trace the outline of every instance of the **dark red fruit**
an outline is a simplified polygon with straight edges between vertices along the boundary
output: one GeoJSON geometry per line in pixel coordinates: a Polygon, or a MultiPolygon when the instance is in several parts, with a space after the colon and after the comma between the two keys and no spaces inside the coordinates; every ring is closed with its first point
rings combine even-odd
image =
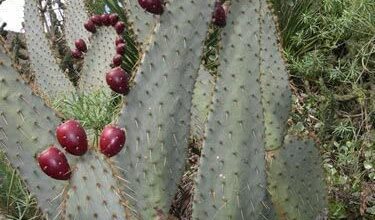
{"type": "Polygon", "coordinates": [[[88,31],[92,33],[96,33],[96,28],[94,22],[92,20],[88,20],[84,25],[85,29],[88,31]]]}
{"type": "Polygon", "coordinates": [[[101,17],[102,23],[106,26],[110,26],[111,24],[110,15],[108,14],[102,14],[101,17]]]}
{"type": "Polygon", "coordinates": [[[87,46],[84,40],[83,39],[79,39],[75,41],[75,45],[78,50],[85,53],[87,52],[87,46]]]}
{"type": "Polygon", "coordinates": [[[38,155],[37,158],[39,165],[44,173],[53,178],[59,180],[67,180],[70,178],[71,174],[70,167],[66,157],[59,149],[54,146],[51,146],[45,150],[38,155]]]}
{"type": "Polygon", "coordinates": [[[56,136],[58,141],[63,148],[68,152],[74,155],[79,156],[80,156],[87,152],[88,146],[87,136],[85,131],[81,125],[77,121],[73,120],[69,120],[57,127],[56,132],[56,136]]]}
{"type": "Polygon", "coordinates": [[[90,19],[95,25],[99,26],[102,26],[103,24],[101,19],[101,15],[94,15],[93,16],[92,15],[90,19]]]}
{"type": "Polygon", "coordinates": [[[163,4],[163,0],[138,0],[139,5],[144,9],[149,12],[154,14],[161,15],[163,13],[164,9],[163,4]]]}
{"type": "Polygon", "coordinates": [[[110,88],[115,92],[121,94],[126,94],[129,90],[129,78],[127,73],[120,67],[116,67],[109,71],[106,75],[106,81],[110,88]]]}
{"type": "Polygon", "coordinates": [[[123,43],[121,43],[116,46],[116,50],[117,54],[124,55],[126,50],[126,45],[123,43]]]}
{"type": "Polygon", "coordinates": [[[122,63],[122,59],[123,59],[122,55],[118,54],[116,54],[113,58],[112,62],[113,60],[113,65],[116,67],[121,65],[122,63]]]}
{"type": "Polygon", "coordinates": [[[125,130],[120,128],[113,125],[107,125],[103,130],[100,136],[100,149],[101,153],[102,153],[108,157],[110,157],[114,156],[120,152],[124,146],[126,139],[126,137],[125,130]]]}
{"type": "Polygon", "coordinates": [[[80,59],[83,58],[83,54],[80,50],[76,48],[77,49],[71,50],[72,57],[76,59],[80,59]]]}
{"type": "Polygon", "coordinates": [[[125,44],[125,42],[123,38],[119,36],[117,36],[115,42],[116,47],[118,44],[125,44]]]}
{"type": "Polygon", "coordinates": [[[114,29],[115,28],[117,34],[120,34],[118,35],[122,34],[125,29],[125,23],[121,21],[120,21],[118,22],[114,25],[114,29]]]}
{"type": "Polygon", "coordinates": [[[226,12],[224,8],[221,4],[216,4],[215,9],[213,15],[213,23],[218,26],[220,27],[224,27],[226,24],[226,12]]]}
{"type": "Polygon", "coordinates": [[[118,21],[119,21],[119,17],[118,14],[117,14],[113,13],[115,14],[110,14],[109,18],[110,20],[111,25],[114,26],[115,26],[118,21]]]}

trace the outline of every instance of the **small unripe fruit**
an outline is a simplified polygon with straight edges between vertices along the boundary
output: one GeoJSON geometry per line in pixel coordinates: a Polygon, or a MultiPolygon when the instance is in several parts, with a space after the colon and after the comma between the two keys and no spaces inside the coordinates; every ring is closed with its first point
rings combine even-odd
{"type": "Polygon", "coordinates": [[[110,16],[109,14],[102,14],[101,17],[102,23],[106,26],[110,26],[111,25],[110,16]]]}
{"type": "Polygon", "coordinates": [[[59,149],[54,146],[51,146],[45,150],[38,155],[37,158],[39,165],[44,173],[51,177],[52,178],[59,180],[67,180],[70,178],[71,174],[70,167],[66,157],[59,149]]]}
{"type": "Polygon", "coordinates": [[[119,36],[117,36],[115,42],[115,44],[116,46],[120,44],[125,44],[125,42],[123,38],[119,36]]]}
{"type": "Polygon", "coordinates": [[[94,22],[92,20],[88,20],[84,25],[85,29],[88,31],[92,33],[96,33],[96,28],[94,22]]]}
{"type": "Polygon", "coordinates": [[[90,19],[95,25],[99,26],[102,26],[103,24],[101,19],[101,15],[94,15],[93,16],[92,15],[90,19]]]}
{"type": "Polygon", "coordinates": [[[76,49],[71,50],[71,54],[73,58],[78,59],[79,59],[83,58],[83,54],[79,49],[75,48],[76,49]]]}
{"type": "Polygon", "coordinates": [[[86,153],[88,149],[88,145],[87,136],[85,131],[78,121],[73,120],[69,120],[57,127],[56,131],[56,135],[57,139],[60,144],[65,150],[71,154],[78,156],[80,156],[86,153]]]}
{"type": "Polygon", "coordinates": [[[106,75],[106,81],[110,88],[115,92],[121,94],[126,94],[129,90],[129,78],[127,73],[120,67],[118,67],[111,69],[106,75]]]}
{"type": "Polygon", "coordinates": [[[213,15],[213,23],[219,27],[225,27],[226,23],[226,12],[224,8],[221,4],[216,4],[215,9],[213,15]]]}
{"type": "Polygon", "coordinates": [[[78,50],[85,53],[87,52],[87,46],[84,40],[83,39],[79,39],[75,41],[75,45],[78,50]]]}
{"type": "Polygon", "coordinates": [[[125,29],[125,23],[121,21],[120,21],[118,22],[114,25],[114,29],[115,28],[117,34],[119,34],[119,35],[123,33],[125,29]]]}
{"type": "Polygon", "coordinates": [[[124,55],[126,50],[126,45],[122,43],[121,43],[116,46],[116,50],[117,54],[124,55]]]}
{"type": "Polygon", "coordinates": [[[164,10],[163,3],[164,5],[163,0],[138,0],[139,5],[144,9],[149,12],[154,14],[161,15],[163,12],[164,10]]]}
{"type": "Polygon", "coordinates": [[[124,130],[118,127],[111,125],[107,125],[103,130],[100,136],[100,152],[107,156],[107,157],[111,157],[116,155],[121,151],[124,146],[126,139],[126,135],[124,130]]]}
{"type": "Polygon", "coordinates": [[[120,66],[122,63],[122,59],[123,59],[122,55],[118,54],[116,54],[113,58],[112,62],[114,66],[115,67],[120,66]]]}
{"type": "Polygon", "coordinates": [[[115,26],[118,21],[119,21],[119,17],[118,14],[113,13],[115,14],[110,14],[109,16],[110,22],[112,26],[115,26]]]}

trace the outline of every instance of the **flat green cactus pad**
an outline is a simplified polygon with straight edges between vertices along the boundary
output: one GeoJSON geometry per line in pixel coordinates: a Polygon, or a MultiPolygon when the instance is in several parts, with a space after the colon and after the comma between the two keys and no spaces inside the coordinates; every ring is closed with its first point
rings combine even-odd
{"type": "Polygon", "coordinates": [[[138,41],[142,44],[146,44],[149,39],[150,35],[153,31],[158,22],[156,18],[154,17],[158,17],[146,12],[139,6],[138,1],[132,0],[123,0],[125,5],[127,16],[129,21],[132,25],[134,32],[137,36],[138,41]]]}
{"type": "Polygon", "coordinates": [[[49,107],[48,108],[40,98],[35,96],[32,91],[22,80],[18,78],[18,74],[10,65],[11,62],[0,46],[0,144],[0,148],[4,151],[12,166],[17,169],[21,177],[27,184],[29,191],[36,196],[39,206],[44,212],[47,218],[53,218],[58,215],[58,208],[62,199],[60,195],[63,189],[63,182],[54,180],[45,175],[39,167],[35,157],[36,154],[55,142],[54,131],[60,120],[49,107]]]}
{"type": "Polygon", "coordinates": [[[191,113],[191,135],[197,139],[203,138],[204,131],[208,116],[212,99],[213,92],[215,84],[215,77],[206,70],[204,66],[201,66],[198,75],[193,92],[192,106],[191,113]]]}
{"type": "Polygon", "coordinates": [[[160,19],[160,26],[155,36],[155,41],[150,45],[150,49],[145,55],[135,79],[136,84],[127,97],[127,104],[120,118],[120,125],[126,128],[128,135],[126,151],[121,152],[118,157],[119,165],[128,172],[124,174],[130,182],[130,186],[136,193],[136,199],[143,219],[153,219],[159,212],[168,213],[172,200],[183,172],[190,128],[190,115],[192,92],[195,80],[199,69],[200,59],[212,8],[212,1],[198,1],[172,1],[160,19]]]}
{"type": "Polygon", "coordinates": [[[261,87],[259,80],[261,75],[260,56],[261,46],[259,42],[259,31],[261,24],[258,19],[259,15],[260,1],[232,1],[227,23],[222,34],[222,49],[219,59],[220,63],[213,101],[212,111],[209,115],[199,170],[197,177],[193,209],[193,219],[263,219],[267,203],[266,193],[267,181],[266,183],[265,142],[264,136],[265,128],[261,98],[261,87]]]}
{"type": "Polygon", "coordinates": [[[279,43],[278,34],[273,15],[268,5],[265,0],[261,0],[258,12],[259,20],[261,25],[259,30],[260,34],[260,63],[259,63],[261,74],[260,80],[262,96],[262,101],[266,131],[266,150],[275,149],[282,146],[284,135],[286,134],[287,122],[289,115],[291,103],[291,92],[289,87],[288,74],[283,57],[281,46],[279,43]]]}
{"type": "Polygon", "coordinates": [[[106,83],[106,73],[112,68],[110,67],[113,58],[116,54],[116,50],[115,41],[117,35],[115,31],[112,27],[100,27],[95,34],[93,34],[90,40],[88,51],[84,59],[84,65],[81,74],[79,85],[81,91],[88,92],[92,92],[100,90],[104,90],[109,93],[110,91],[109,87],[106,83]]]}
{"type": "Polygon", "coordinates": [[[79,0],[68,0],[66,4],[66,8],[64,11],[64,25],[65,37],[68,45],[71,49],[75,48],[74,41],[78,39],[82,39],[86,42],[90,41],[89,40],[90,32],[89,32],[84,28],[84,24],[89,18],[89,16],[86,10],[85,5],[85,1],[79,0]]]}
{"type": "Polygon", "coordinates": [[[302,141],[292,137],[286,136],[283,147],[277,150],[268,152],[268,163],[269,171],[268,175],[269,183],[269,188],[275,208],[281,220],[282,219],[309,220],[324,216],[327,203],[326,187],[324,181],[324,174],[321,166],[322,162],[318,150],[312,141],[302,141]]]}
{"type": "Polygon", "coordinates": [[[94,152],[89,152],[78,160],[74,167],[72,177],[70,180],[69,189],[65,194],[64,209],[64,215],[67,220],[81,219],[116,220],[127,220],[125,208],[126,202],[124,199],[120,190],[122,187],[119,186],[119,180],[113,171],[111,166],[102,155],[98,155],[94,152]]]}
{"type": "Polygon", "coordinates": [[[38,87],[38,89],[46,98],[53,99],[57,98],[63,94],[75,91],[75,89],[72,84],[61,70],[56,62],[53,52],[50,47],[50,43],[45,34],[44,25],[40,18],[40,15],[38,7],[37,0],[29,0],[25,2],[24,10],[25,26],[25,33],[27,46],[29,53],[31,66],[35,76],[35,82],[38,87]]]}

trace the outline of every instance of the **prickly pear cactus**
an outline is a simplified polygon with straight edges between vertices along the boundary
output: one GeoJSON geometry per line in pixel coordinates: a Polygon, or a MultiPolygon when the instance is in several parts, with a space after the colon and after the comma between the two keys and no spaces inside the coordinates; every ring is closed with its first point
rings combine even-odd
{"type": "Polygon", "coordinates": [[[231,2],[230,11],[228,17],[228,26],[224,28],[220,61],[219,73],[213,99],[212,111],[209,115],[196,186],[193,210],[193,219],[262,219],[275,211],[265,209],[272,206],[267,194],[267,186],[270,182],[271,191],[271,197],[275,205],[277,215],[272,218],[291,219],[314,219],[322,213],[326,204],[324,198],[324,186],[322,175],[316,176],[305,175],[304,170],[308,167],[321,174],[321,168],[319,162],[305,164],[296,161],[295,165],[305,168],[296,168],[294,175],[302,177],[296,181],[289,180],[290,176],[285,175],[277,176],[292,166],[284,164],[286,152],[280,149],[288,148],[290,152],[294,146],[283,145],[289,108],[291,99],[288,84],[288,77],[279,48],[275,23],[265,0],[256,1],[238,0],[231,2]],[[309,191],[293,191],[305,187],[305,182],[315,182],[309,191]],[[282,152],[273,160],[266,161],[265,158],[279,151],[282,152]],[[309,202],[303,203],[299,199],[304,193],[303,198],[309,198],[320,203],[309,202]],[[287,184],[279,187],[284,180],[287,184]],[[267,167],[270,171],[267,177],[267,167]],[[287,202],[290,199],[294,201],[287,202]]]}
{"type": "MultiPolygon", "coordinates": [[[[213,1],[168,1],[166,5],[160,0],[144,2],[145,11],[134,1],[125,0],[125,10],[141,45],[138,51],[144,51],[137,65],[138,69],[133,78],[117,70],[119,81],[135,84],[125,98],[126,103],[118,120],[120,126],[126,129],[126,144],[124,148],[125,135],[114,137],[114,142],[105,141],[118,149],[111,149],[116,153],[125,148],[118,155],[102,156],[102,144],[95,144],[78,156],[67,156],[70,169],[69,182],[55,181],[43,174],[37,163],[36,155],[45,148],[55,144],[54,132],[61,119],[38,98],[34,96],[32,90],[20,81],[2,47],[0,53],[0,146],[6,153],[12,165],[24,179],[48,219],[166,219],[185,167],[186,154],[191,136],[203,139],[203,150],[195,184],[192,219],[314,219],[323,217],[326,204],[325,189],[318,151],[310,141],[303,141],[286,135],[291,95],[288,85],[288,76],[278,42],[277,26],[265,0],[234,0],[223,5],[219,14],[215,12],[222,5],[213,1]],[[223,28],[218,73],[216,78],[209,74],[200,64],[206,35],[212,15],[220,17],[223,28]],[[150,2],[164,8],[162,15],[150,15],[150,2]]],[[[93,31],[81,24],[89,18],[82,1],[69,0],[67,4],[65,34],[71,45],[74,39],[82,39],[88,43],[88,51],[78,51],[78,58],[83,64],[77,91],[90,93],[103,88],[110,92],[105,80],[115,82],[114,78],[107,79],[105,75],[116,63],[111,60],[116,53],[123,55],[115,43],[117,34],[122,34],[114,24],[99,26],[93,31]]],[[[35,82],[42,95],[51,100],[62,94],[66,95],[77,90],[56,64],[41,22],[36,0],[30,0],[25,3],[26,35],[31,64],[36,77],[35,82]]]]}

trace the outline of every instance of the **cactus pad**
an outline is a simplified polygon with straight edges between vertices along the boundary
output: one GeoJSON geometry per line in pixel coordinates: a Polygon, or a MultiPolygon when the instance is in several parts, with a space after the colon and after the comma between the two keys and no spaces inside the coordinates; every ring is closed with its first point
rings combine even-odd
{"type": "Polygon", "coordinates": [[[220,53],[218,74],[213,101],[212,111],[209,115],[198,175],[193,208],[193,219],[262,219],[265,207],[266,199],[266,168],[264,146],[265,146],[264,135],[265,127],[263,117],[263,110],[261,102],[261,90],[259,81],[260,75],[260,53],[259,34],[260,24],[258,20],[260,3],[256,1],[240,0],[242,1],[232,1],[227,26],[223,29],[222,40],[223,49],[220,53]]]}
{"type": "Polygon", "coordinates": [[[260,61],[261,75],[260,80],[261,84],[262,100],[266,132],[266,149],[269,150],[281,147],[284,137],[286,133],[287,121],[289,115],[291,103],[291,94],[289,86],[288,75],[279,43],[278,34],[273,15],[266,1],[262,0],[260,2],[259,16],[260,26],[260,55],[261,59],[260,61]]]}
{"type": "Polygon", "coordinates": [[[215,77],[208,72],[203,65],[200,68],[193,92],[192,106],[191,113],[191,135],[199,139],[203,137],[205,126],[209,112],[212,99],[213,92],[215,84],[215,77]]]}
{"type": "Polygon", "coordinates": [[[184,167],[190,127],[190,114],[192,91],[199,67],[201,54],[203,49],[203,42],[206,36],[207,27],[213,5],[211,1],[173,1],[168,7],[160,19],[160,28],[155,36],[155,40],[150,46],[150,50],[146,52],[144,60],[140,67],[135,79],[136,84],[127,97],[127,104],[120,118],[120,126],[126,128],[128,138],[125,151],[121,152],[118,158],[119,164],[130,173],[126,176],[130,183],[132,188],[136,191],[139,210],[144,219],[153,219],[158,212],[167,213],[170,207],[172,198],[176,192],[178,182],[181,178],[184,167]]]}
{"type": "Polygon", "coordinates": [[[269,188],[276,211],[281,219],[294,219],[302,220],[317,219],[323,215],[327,206],[327,202],[326,187],[324,181],[324,175],[321,166],[322,162],[317,149],[312,141],[303,141],[287,136],[283,147],[277,150],[268,152],[268,164],[269,172],[268,176],[269,182],[269,188]]]}
{"type": "Polygon", "coordinates": [[[77,163],[73,169],[72,177],[70,181],[69,190],[65,193],[64,210],[65,219],[97,219],[102,220],[106,219],[126,220],[125,207],[126,203],[121,194],[118,179],[114,174],[111,166],[102,155],[98,155],[94,152],[90,152],[83,156],[77,159],[77,163]]]}
{"type": "Polygon", "coordinates": [[[115,41],[117,36],[115,30],[111,27],[100,27],[90,40],[89,48],[84,60],[84,65],[81,74],[79,85],[81,91],[90,92],[97,91],[104,88],[109,94],[110,90],[106,83],[105,76],[106,72],[111,70],[110,64],[112,63],[112,58],[116,55],[116,50],[115,41]]]}
{"type": "Polygon", "coordinates": [[[18,74],[14,69],[9,66],[11,62],[0,47],[0,144],[0,148],[4,151],[12,166],[17,169],[21,177],[27,184],[30,192],[36,196],[39,205],[46,215],[46,217],[53,218],[58,215],[58,207],[62,199],[59,195],[62,191],[63,183],[52,179],[45,175],[39,167],[35,157],[37,153],[50,145],[55,143],[54,130],[60,120],[44,103],[40,98],[35,96],[29,87],[23,83],[21,79],[17,78],[18,74]]]}
{"type": "Polygon", "coordinates": [[[51,99],[57,98],[59,96],[64,93],[71,92],[75,90],[72,84],[61,70],[55,61],[53,53],[50,47],[50,43],[45,34],[43,22],[41,21],[38,7],[37,0],[29,0],[25,2],[24,10],[25,26],[25,31],[26,41],[29,53],[31,65],[35,75],[35,81],[38,87],[38,91],[42,93],[42,95],[51,99]]]}
{"type": "Polygon", "coordinates": [[[157,23],[157,19],[154,18],[157,17],[149,13],[146,13],[145,10],[140,7],[138,1],[134,0],[124,0],[125,7],[126,9],[126,13],[129,21],[132,25],[134,30],[134,32],[137,36],[138,40],[141,44],[144,44],[147,39],[150,35],[154,29],[157,23]]]}
{"type": "Polygon", "coordinates": [[[86,42],[88,42],[90,34],[84,27],[84,25],[83,25],[89,18],[88,14],[85,7],[85,1],[79,0],[68,0],[67,5],[66,3],[66,8],[64,11],[64,27],[65,35],[68,45],[71,49],[75,49],[74,42],[74,41],[78,39],[82,39],[86,42]]]}

